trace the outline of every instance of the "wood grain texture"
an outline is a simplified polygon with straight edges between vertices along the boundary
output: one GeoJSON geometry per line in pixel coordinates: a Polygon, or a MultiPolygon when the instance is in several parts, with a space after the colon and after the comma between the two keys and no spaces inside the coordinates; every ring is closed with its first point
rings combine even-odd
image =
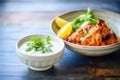
{"type": "Polygon", "coordinates": [[[40,72],[33,71],[28,68],[27,67],[27,66],[22,63],[17,56],[15,49],[16,43],[20,38],[26,35],[33,34],[46,33],[51,34],[50,27],[50,25],[51,19],[59,13],[48,13],[52,16],[48,18],[46,17],[48,17],[47,13],[28,13],[30,14],[26,16],[26,13],[21,13],[17,14],[13,13],[15,14],[1,14],[2,16],[1,20],[0,33],[1,33],[0,42],[0,80],[23,80],[32,80],[36,79],[51,80],[57,79],[58,80],[72,80],[83,79],[87,80],[89,79],[93,80],[102,77],[102,78],[109,77],[115,77],[119,78],[120,74],[120,63],[119,65],[120,59],[120,51],[118,51],[109,55],[104,56],[100,57],[89,57],[80,55],[71,51],[67,49],[65,49],[64,55],[61,60],[57,63],[50,69],[46,71],[40,72]],[[44,16],[44,21],[42,21],[42,20],[44,16]],[[17,16],[19,16],[18,18],[17,20],[17,16]]]}

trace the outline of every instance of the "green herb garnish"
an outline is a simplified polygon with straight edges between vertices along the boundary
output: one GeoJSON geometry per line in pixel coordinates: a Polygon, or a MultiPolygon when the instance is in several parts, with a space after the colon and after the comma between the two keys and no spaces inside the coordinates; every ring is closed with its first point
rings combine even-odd
{"type": "Polygon", "coordinates": [[[93,10],[92,10],[88,8],[85,12],[73,20],[73,31],[75,32],[78,28],[83,27],[90,24],[96,25],[97,23],[97,18],[94,14],[93,10]]]}
{"type": "Polygon", "coordinates": [[[41,37],[38,38],[32,37],[29,43],[27,44],[28,48],[25,50],[28,52],[33,51],[31,50],[37,51],[41,51],[42,53],[51,52],[52,52],[51,46],[52,48],[53,44],[52,46],[51,41],[50,35],[49,37],[48,35],[46,39],[44,39],[41,37]]]}
{"type": "Polygon", "coordinates": [[[83,27],[84,36],[87,36],[88,34],[88,33],[83,27]]]}

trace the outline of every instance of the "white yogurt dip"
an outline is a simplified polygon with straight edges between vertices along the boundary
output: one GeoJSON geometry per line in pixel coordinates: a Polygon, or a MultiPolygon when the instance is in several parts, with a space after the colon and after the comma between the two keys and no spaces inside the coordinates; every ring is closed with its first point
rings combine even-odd
{"type": "Polygon", "coordinates": [[[50,47],[51,51],[52,52],[47,52],[43,53],[42,51],[35,51],[33,48],[31,51],[27,51],[25,50],[29,47],[27,46],[30,41],[27,41],[25,42],[21,45],[19,49],[24,53],[29,54],[33,54],[37,55],[42,54],[51,54],[56,53],[57,49],[57,44],[58,46],[57,42],[53,41],[51,41],[52,46],[50,47]]]}

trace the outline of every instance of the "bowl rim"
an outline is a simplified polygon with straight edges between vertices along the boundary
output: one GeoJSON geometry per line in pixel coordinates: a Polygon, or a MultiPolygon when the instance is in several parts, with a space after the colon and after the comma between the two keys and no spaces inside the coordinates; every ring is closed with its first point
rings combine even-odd
{"type": "MultiPolygon", "coordinates": [[[[77,12],[81,11],[82,12],[86,10],[87,9],[76,9],[78,10],[73,10],[61,13],[60,13],[52,19],[50,23],[51,25],[50,26],[50,30],[52,33],[53,34],[56,36],[56,35],[52,28],[53,22],[54,22],[56,17],[61,17],[59,16],[65,15],[69,13],[77,12]]],[[[119,15],[120,17],[120,13],[118,13],[114,11],[107,10],[103,9],[91,9],[94,11],[107,12],[112,14],[119,15]]]]}
{"type": "MultiPolygon", "coordinates": [[[[24,55],[29,56],[32,57],[30,56],[37,57],[42,57],[51,56],[55,55],[59,53],[63,50],[64,50],[65,46],[64,41],[60,38],[51,34],[30,34],[32,35],[27,35],[22,37],[17,41],[16,45],[16,49],[17,53],[20,51],[20,54],[24,54],[24,55]],[[18,46],[23,39],[24,41],[24,39],[32,37],[33,36],[49,36],[53,38],[56,38],[58,40],[60,40],[58,41],[62,44],[61,48],[60,48],[54,52],[54,51],[50,54],[37,54],[39,55],[33,54],[29,54],[22,52],[21,52],[19,48],[21,46],[18,46]]],[[[22,43],[23,44],[25,41],[22,42],[22,43]]],[[[58,42],[57,43],[59,46],[58,42]]]]}
{"type": "MultiPolygon", "coordinates": [[[[100,50],[101,49],[102,50],[104,48],[110,48],[119,44],[120,44],[120,41],[116,43],[107,45],[99,46],[93,46],[81,45],[75,44],[62,39],[66,45],[66,43],[69,43],[70,45],[74,45],[73,46],[78,48],[78,47],[86,49],[94,50],[95,49],[100,50]]],[[[65,15],[69,13],[77,12],[81,11],[82,12],[86,10],[87,9],[76,9],[78,10],[73,10],[61,13],[54,17],[52,21],[51,20],[51,24],[50,29],[53,35],[57,36],[57,35],[53,30],[52,26],[56,17],[61,17],[59,16],[65,15]]],[[[91,9],[94,11],[106,12],[117,15],[120,15],[119,13],[113,11],[102,9],[91,9]]],[[[116,36],[119,37],[120,37],[120,36],[116,36]]]]}
{"type": "MultiPolygon", "coordinates": [[[[72,10],[60,13],[58,15],[54,17],[52,22],[53,22],[55,18],[59,16],[59,17],[66,14],[76,12],[82,11],[81,12],[88,10],[86,9],[75,9],[77,10],[72,10]]],[[[107,12],[115,14],[120,15],[120,13],[110,10],[100,9],[91,9],[94,11],[107,12]]]]}

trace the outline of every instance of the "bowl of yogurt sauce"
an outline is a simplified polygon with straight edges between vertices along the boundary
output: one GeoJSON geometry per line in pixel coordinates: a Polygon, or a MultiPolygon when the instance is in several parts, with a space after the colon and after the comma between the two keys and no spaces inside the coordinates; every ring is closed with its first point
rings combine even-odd
{"type": "Polygon", "coordinates": [[[22,62],[27,65],[30,69],[38,71],[41,71],[46,70],[50,68],[61,59],[64,53],[64,48],[65,46],[63,40],[56,36],[55,36],[48,34],[35,34],[26,36],[23,37],[19,40],[18,41],[16,45],[16,48],[17,54],[22,62]]]}

